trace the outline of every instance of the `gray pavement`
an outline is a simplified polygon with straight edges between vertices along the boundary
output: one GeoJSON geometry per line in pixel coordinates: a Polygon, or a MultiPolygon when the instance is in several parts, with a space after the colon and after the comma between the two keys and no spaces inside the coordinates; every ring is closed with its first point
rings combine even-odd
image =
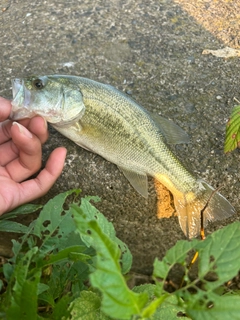
{"type": "MultiPolygon", "coordinates": [[[[238,197],[240,189],[239,172],[239,150],[227,155],[223,155],[223,148],[225,125],[236,98],[240,101],[239,86],[239,58],[224,59],[202,54],[203,49],[218,49],[224,47],[223,43],[206,30],[171,0],[133,0],[29,1],[2,1],[0,9],[10,6],[4,11],[0,12],[0,73],[0,95],[11,99],[11,78],[35,74],[39,75],[60,73],[79,75],[112,85],[130,94],[138,102],[151,111],[165,116],[181,126],[191,137],[191,144],[176,146],[173,150],[182,163],[196,175],[203,178],[215,187],[222,185],[221,193],[228,198],[239,214],[239,204],[238,197]]],[[[156,198],[153,181],[149,178],[149,199],[145,200],[132,189],[128,182],[115,166],[96,155],[85,151],[57,133],[54,129],[50,129],[50,137],[44,148],[44,162],[55,147],[62,145],[68,147],[68,154],[63,174],[48,194],[38,201],[44,202],[58,193],[73,188],[81,188],[83,195],[98,195],[103,200],[96,205],[113,223],[120,238],[127,243],[134,256],[133,270],[146,274],[151,272],[152,262],[157,255],[160,259],[167,250],[179,240],[184,238],[176,217],[158,220],[156,216],[156,198]]],[[[0,254],[7,254],[9,249],[10,236],[0,235],[0,254]]],[[[238,213],[232,219],[212,224],[206,229],[208,233],[239,218],[238,213]]]]}

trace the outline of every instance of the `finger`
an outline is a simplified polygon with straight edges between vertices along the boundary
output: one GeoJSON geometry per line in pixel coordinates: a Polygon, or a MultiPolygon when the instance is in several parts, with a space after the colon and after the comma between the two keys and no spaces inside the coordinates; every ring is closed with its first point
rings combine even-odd
{"type": "MultiPolygon", "coordinates": [[[[0,165],[4,166],[5,165],[14,159],[18,156],[18,149],[12,141],[11,138],[11,133],[12,121],[7,120],[0,124],[0,165]]],[[[18,122],[20,123],[26,127],[34,134],[38,137],[42,144],[45,143],[49,135],[47,129],[47,122],[41,117],[38,116],[31,119],[25,119],[18,122]]]]}
{"type": "Polygon", "coordinates": [[[5,144],[0,145],[0,166],[5,166],[10,162],[17,158],[18,158],[19,154],[19,150],[13,142],[14,141],[10,140],[4,143],[5,144]]]}
{"type": "MultiPolygon", "coordinates": [[[[3,166],[7,165],[8,163],[18,157],[19,150],[18,149],[11,139],[11,132],[12,122],[10,121],[4,121],[2,128],[2,132],[0,126],[0,165],[3,166]]],[[[35,134],[42,144],[45,143],[49,135],[47,129],[47,123],[44,118],[37,116],[31,119],[25,119],[18,122],[28,128],[31,132],[35,134]]]]}
{"type": "Polygon", "coordinates": [[[15,183],[15,186],[11,188],[16,192],[9,193],[3,198],[0,193],[0,203],[4,203],[3,206],[0,206],[0,215],[4,212],[9,211],[13,209],[18,206],[36,199],[44,195],[52,186],[61,173],[63,168],[66,155],[66,148],[61,147],[54,150],[51,154],[47,162],[46,166],[39,174],[35,179],[25,181],[20,184],[15,183]],[[5,201],[5,207],[4,205],[5,201]]]}
{"type": "Polygon", "coordinates": [[[32,118],[27,126],[28,130],[30,131],[37,136],[40,140],[42,144],[46,142],[48,138],[49,135],[47,127],[47,123],[45,119],[39,116],[35,116],[37,117],[32,118]]]}
{"type": "Polygon", "coordinates": [[[11,112],[12,107],[11,104],[10,100],[8,100],[4,98],[0,97],[0,122],[1,122],[7,119],[9,116],[11,112]]]}
{"type": "MultiPolygon", "coordinates": [[[[18,121],[21,125],[25,126],[25,127],[39,138],[42,144],[46,142],[48,138],[48,136],[47,123],[45,119],[39,116],[37,116],[31,119],[25,119],[18,121]]],[[[8,120],[7,120],[2,123],[0,123],[0,144],[1,144],[11,139],[11,131],[12,121],[8,120]]]]}
{"type": "Polygon", "coordinates": [[[66,149],[62,147],[59,147],[52,152],[46,164],[46,166],[38,175],[35,179],[28,180],[21,183],[21,191],[20,202],[25,203],[33,200],[42,196],[47,193],[52,186],[60,175],[63,169],[66,155],[66,149]]]}
{"type": "Polygon", "coordinates": [[[36,116],[30,119],[29,118],[18,121],[21,125],[25,126],[25,127],[39,138],[42,144],[45,143],[48,138],[48,136],[47,123],[45,119],[40,116],[36,116]]]}
{"type": "MultiPolygon", "coordinates": [[[[47,129],[46,128],[45,121],[44,119],[40,117],[35,117],[37,118],[41,118],[43,120],[37,121],[33,120],[36,118],[29,119],[24,119],[19,121],[19,123],[28,128],[34,133],[36,132],[36,135],[40,134],[41,135],[46,134],[47,129]],[[38,127],[40,123],[40,128],[38,128],[38,127]],[[35,127],[36,125],[36,129],[35,127]]],[[[2,144],[7,141],[11,139],[11,129],[13,121],[9,120],[7,120],[1,123],[0,124],[0,144],[2,144]]]]}
{"type": "Polygon", "coordinates": [[[11,139],[11,131],[12,121],[8,120],[5,121],[1,123],[0,124],[0,144],[2,144],[11,139]]]}
{"type": "Polygon", "coordinates": [[[41,165],[42,148],[40,140],[23,126],[17,122],[13,122],[11,130],[12,136],[12,140],[19,150],[19,157],[15,159],[6,165],[5,168],[12,180],[19,182],[24,180],[40,169],[41,165]]]}

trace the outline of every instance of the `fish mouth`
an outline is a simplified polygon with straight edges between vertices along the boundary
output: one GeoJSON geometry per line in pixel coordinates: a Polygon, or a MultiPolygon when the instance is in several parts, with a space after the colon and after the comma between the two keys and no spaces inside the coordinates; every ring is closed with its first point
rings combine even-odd
{"type": "Polygon", "coordinates": [[[10,115],[10,119],[15,120],[17,120],[25,118],[30,118],[34,115],[33,114],[29,109],[30,102],[31,98],[31,94],[29,90],[25,87],[24,82],[25,81],[17,78],[12,80],[12,91],[13,99],[11,103],[12,105],[12,110],[10,115]]]}
{"type": "Polygon", "coordinates": [[[14,100],[17,94],[21,88],[23,84],[23,81],[20,79],[13,79],[12,82],[12,90],[13,98],[14,100]]]}

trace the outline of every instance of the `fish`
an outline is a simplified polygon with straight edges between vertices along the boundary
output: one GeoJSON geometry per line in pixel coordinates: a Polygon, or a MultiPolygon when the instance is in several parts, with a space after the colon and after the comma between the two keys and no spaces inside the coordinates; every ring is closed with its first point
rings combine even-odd
{"type": "Polygon", "coordinates": [[[155,178],[171,191],[174,199],[174,205],[177,213],[180,226],[187,238],[194,238],[200,234],[201,222],[200,213],[208,201],[208,205],[204,212],[204,227],[210,221],[224,219],[234,214],[235,210],[228,200],[202,179],[194,176],[184,167],[170,150],[169,144],[188,143],[190,138],[182,129],[173,122],[161,116],[152,114],[124,93],[112,86],[82,77],[69,75],[44,75],[40,76],[32,76],[21,79],[17,78],[12,80],[12,91],[13,95],[11,119],[15,121],[25,118],[30,118],[36,115],[44,117],[56,130],[83,148],[99,155],[118,166],[130,183],[143,197],[148,198],[148,176],[155,178]]]}

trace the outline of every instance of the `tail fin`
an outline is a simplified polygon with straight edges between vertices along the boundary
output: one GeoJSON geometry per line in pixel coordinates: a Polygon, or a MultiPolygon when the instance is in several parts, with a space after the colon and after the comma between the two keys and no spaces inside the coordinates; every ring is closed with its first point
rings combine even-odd
{"type": "Polygon", "coordinates": [[[206,204],[210,198],[209,204],[204,212],[204,226],[207,226],[208,221],[212,221],[224,219],[229,217],[235,213],[235,210],[229,202],[221,194],[217,192],[211,197],[214,191],[214,189],[204,181],[199,180],[199,185],[198,192],[194,193],[189,193],[181,197],[178,196],[174,197],[174,201],[175,207],[177,212],[180,225],[183,231],[188,238],[193,238],[200,235],[201,222],[200,213],[206,204]]]}

